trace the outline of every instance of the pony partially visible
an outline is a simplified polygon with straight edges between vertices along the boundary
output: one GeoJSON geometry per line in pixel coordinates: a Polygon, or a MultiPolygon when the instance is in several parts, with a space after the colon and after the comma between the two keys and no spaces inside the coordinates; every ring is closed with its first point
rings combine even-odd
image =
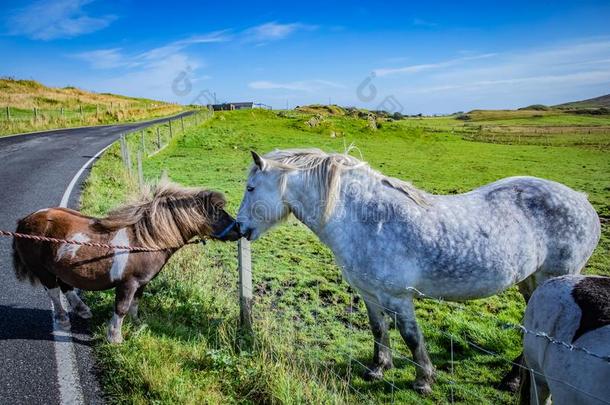
{"type": "Polygon", "coordinates": [[[433,195],[418,189],[404,181],[386,176],[374,170],[367,164],[347,154],[328,153],[315,149],[301,150],[277,150],[262,157],[253,152],[254,163],[248,177],[246,190],[237,218],[243,235],[252,241],[292,213],[318,236],[333,252],[347,282],[359,292],[365,301],[374,338],[373,362],[365,377],[381,378],[384,371],[392,366],[389,335],[384,313],[395,315],[400,332],[418,365],[415,389],[424,393],[429,392],[434,373],[415,314],[413,300],[417,290],[429,296],[458,301],[492,296],[517,283],[526,301],[537,285],[551,277],[580,272],[600,239],[600,220],[586,196],[556,182],[530,177],[507,178],[460,195],[433,195]]]}
{"type": "Polygon", "coordinates": [[[547,281],[534,292],[528,304],[525,315],[524,326],[532,331],[543,332],[555,339],[587,350],[595,355],[595,357],[580,350],[571,350],[565,346],[551,343],[548,339],[530,333],[524,335],[524,357],[526,365],[534,371],[535,380],[524,374],[521,379],[521,404],[545,404],[551,394],[553,404],[607,404],[610,400],[610,277],[563,276],[547,281]]]}
{"type": "Polygon", "coordinates": [[[221,193],[201,189],[181,187],[167,181],[163,181],[153,189],[143,192],[139,200],[116,209],[103,219],[94,218],[66,208],[49,208],[40,210],[18,221],[16,232],[73,241],[98,243],[115,246],[149,248],[157,251],[133,251],[117,248],[112,249],[63,243],[57,244],[17,238],[13,242],[13,254],[15,274],[19,280],[28,280],[33,284],[42,284],[49,294],[55,309],[55,320],[63,329],[69,329],[70,322],[68,314],[61,304],[60,293],[64,293],[72,309],[83,318],[91,317],[90,309],[79,297],[74,288],[86,290],[104,290],[112,288],[116,289],[115,310],[108,331],[108,340],[117,343],[122,342],[121,325],[128,310],[133,317],[137,317],[138,302],[148,282],[154,278],[173,254],[195,236],[210,237],[221,240],[238,240],[240,235],[234,220],[224,209],[225,199],[221,193]]]}

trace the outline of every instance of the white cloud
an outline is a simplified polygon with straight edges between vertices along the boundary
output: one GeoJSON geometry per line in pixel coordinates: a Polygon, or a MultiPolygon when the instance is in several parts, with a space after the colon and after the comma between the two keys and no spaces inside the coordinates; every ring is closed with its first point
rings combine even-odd
{"type": "Polygon", "coordinates": [[[121,48],[102,49],[83,52],[71,55],[74,57],[87,62],[95,69],[112,69],[122,67],[132,68],[154,64],[163,59],[179,53],[191,45],[209,43],[223,42],[229,40],[230,38],[226,31],[218,31],[206,34],[194,36],[179,40],[154,48],[130,55],[123,52],[121,48]]]}
{"type": "MultiPolygon", "coordinates": [[[[86,83],[85,87],[95,89],[100,91],[144,97],[160,100],[188,103],[195,97],[195,89],[183,94],[176,94],[173,86],[176,79],[184,76],[185,71],[191,83],[205,78],[205,76],[195,78],[194,73],[200,66],[198,61],[185,54],[177,53],[164,58],[160,59],[142,66],[134,70],[129,70],[120,74],[111,74],[107,76],[89,77],[90,83],[86,83]]],[[[181,81],[180,88],[184,88],[181,81]]]]}
{"type": "Polygon", "coordinates": [[[585,40],[580,42],[568,43],[545,48],[538,48],[502,53],[492,60],[472,66],[459,66],[454,69],[448,69],[440,71],[429,77],[429,81],[466,84],[473,83],[498,82],[498,84],[521,81],[531,78],[539,78],[541,84],[548,82],[542,78],[565,77],[576,77],[575,74],[593,74],[610,68],[610,40],[599,39],[597,40],[585,40]]]}
{"type": "Polygon", "coordinates": [[[157,47],[136,52],[128,52],[120,48],[113,48],[93,50],[70,55],[88,63],[92,68],[105,71],[99,74],[88,87],[127,94],[188,103],[194,98],[195,83],[210,79],[210,75],[198,74],[198,69],[204,66],[204,62],[198,58],[191,55],[186,48],[199,44],[217,43],[230,40],[231,36],[228,31],[218,31],[206,34],[193,36],[167,43],[157,47]],[[175,81],[180,81],[177,92],[175,81]]]}
{"type": "Polygon", "coordinates": [[[296,81],[279,83],[281,82],[263,81],[255,81],[248,84],[249,88],[257,90],[285,90],[307,92],[314,92],[326,88],[343,88],[343,85],[329,81],[317,79],[312,80],[296,81]]]}
{"type": "Polygon", "coordinates": [[[17,10],[7,19],[8,33],[12,35],[20,35],[39,40],[49,40],[61,38],[70,38],[94,32],[105,28],[117,18],[113,15],[89,16],[82,8],[94,0],[40,0],[24,8],[17,10]]]}
{"type": "Polygon", "coordinates": [[[121,48],[113,48],[111,49],[101,49],[92,51],[88,51],[73,55],[75,57],[89,63],[92,68],[99,69],[110,69],[125,66],[127,62],[124,56],[121,52],[121,48]]]}
{"type": "Polygon", "coordinates": [[[313,30],[317,28],[316,26],[299,23],[298,22],[294,23],[283,24],[275,22],[270,22],[247,29],[243,33],[243,39],[247,42],[265,43],[265,42],[283,39],[300,30],[313,30]]]}
{"type": "Polygon", "coordinates": [[[610,83],[610,70],[597,70],[599,71],[582,72],[553,75],[547,75],[502,79],[473,81],[468,83],[449,85],[427,86],[406,89],[401,93],[406,94],[424,94],[434,92],[441,92],[459,90],[463,92],[470,92],[482,89],[486,87],[497,88],[504,86],[510,86],[514,88],[521,86],[545,86],[553,84],[558,84],[564,86],[569,86],[578,85],[583,86],[593,84],[610,83]]]}
{"type": "Polygon", "coordinates": [[[433,68],[412,69],[407,83],[400,75],[379,78],[375,83],[380,94],[394,94],[409,110],[429,112],[448,112],[478,108],[513,108],[538,103],[552,105],[567,101],[593,97],[607,93],[610,85],[610,38],[588,38],[572,42],[556,43],[550,46],[506,51],[497,54],[492,58],[479,59],[474,63],[451,63],[443,62],[435,64],[433,68]]]}
{"type": "Polygon", "coordinates": [[[424,64],[412,65],[396,68],[378,68],[373,71],[379,77],[397,74],[401,74],[418,73],[423,71],[444,68],[454,66],[467,61],[489,58],[498,55],[494,53],[485,54],[462,57],[440,62],[424,64]]]}
{"type": "Polygon", "coordinates": [[[189,46],[199,44],[225,42],[232,38],[227,29],[221,31],[217,31],[202,35],[196,35],[155,48],[151,49],[140,54],[136,58],[147,60],[154,60],[166,57],[175,53],[189,46]]]}

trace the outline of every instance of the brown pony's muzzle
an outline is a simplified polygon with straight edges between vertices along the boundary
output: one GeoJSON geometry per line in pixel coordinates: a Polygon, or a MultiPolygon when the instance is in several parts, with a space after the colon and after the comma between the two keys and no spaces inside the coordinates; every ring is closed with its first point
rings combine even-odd
{"type": "Polygon", "coordinates": [[[239,229],[239,225],[234,218],[223,210],[220,219],[214,225],[214,231],[211,235],[211,237],[217,240],[224,241],[235,241],[241,238],[241,233],[239,229]]]}

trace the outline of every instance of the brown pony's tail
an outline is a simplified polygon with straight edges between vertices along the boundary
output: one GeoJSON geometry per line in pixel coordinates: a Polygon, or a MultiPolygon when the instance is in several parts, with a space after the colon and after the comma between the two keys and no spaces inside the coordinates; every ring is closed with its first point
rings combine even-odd
{"type": "MultiPolygon", "coordinates": [[[[29,268],[22,258],[18,248],[18,242],[16,238],[14,238],[12,243],[13,255],[13,262],[14,270],[16,277],[19,281],[29,281],[32,285],[36,285],[39,281],[37,277],[29,268]]],[[[19,233],[23,232],[23,224],[21,219],[17,226],[17,232],[19,233]]]]}

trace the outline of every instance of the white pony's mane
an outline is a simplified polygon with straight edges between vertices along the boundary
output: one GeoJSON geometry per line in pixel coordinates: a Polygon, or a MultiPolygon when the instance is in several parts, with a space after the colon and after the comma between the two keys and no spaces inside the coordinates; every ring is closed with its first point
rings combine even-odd
{"type": "MultiPolygon", "coordinates": [[[[362,169],[385,185],[400,191],[417,204],[421,206],[428,205],[425,192],[418,189],[408,182],[395,178],[386,176],[370,167],[367,163],[348,154],[354,147],[350,146],[344,153],[328,153],[316,148],[306,149],[293,149],[277,150],[267,153],[263,157],[269,166],[285,171],[299,170],[303,172],[306,180],[310,180],[310,184],[316,184],[322,199],[325,203],[323,221],[327,220],[336,205],[339,194],[342,174],[346,171],[357,169],[362,169]]],[[[285,190],[286,184],[286,177],[282,174],[280,182],[282,194],[285,190]]]]}

